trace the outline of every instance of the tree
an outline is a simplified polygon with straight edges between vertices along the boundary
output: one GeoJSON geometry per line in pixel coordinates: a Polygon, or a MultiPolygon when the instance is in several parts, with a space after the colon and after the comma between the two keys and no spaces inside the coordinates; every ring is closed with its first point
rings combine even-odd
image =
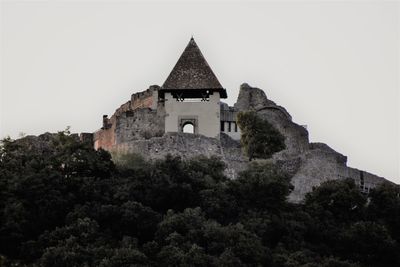
{"type": "Polygon", "coordinates": [[[158,255],[160,263],[168,262],[172,265],[192,265],[195,256],[196,261],[202,265],[220,266],[228,263],[229,261],[238,263],[238,266],[267,266],[270,262],[271,258],[270,251],[267,247],[263,246],[259,237],[253,233],[245,229],[242,224],[238,224],[223,226],[215,221],[206,219],[200,208],[186,209],[181,213],[176,213],[169,211],[163,222],[159,223],[159,228],[157,232],[157,239],[162,248],[158,255]],[[227,257],[231,257],[230,261],[227,257]]]}
{"type": "Polygon", "coordinates": [[[250,165],[248,169],[240,173],[238,179],[229,181],[229,189],[234,198],[242,209],[243,210],[266,210],[279,212],[285,205],[287,197],[293,188],[293,187],[290,183],[290,178],[285,175],[281,172],[273,165],[269,163],[255,162],[250,165]]]}
{"type": "Polygon", "coordinates": [[[368,266],[399,266],[400,262],[400,257],[398,253],[400,249],[399,245],[391,237],[385,226],[374,222],[366,221],[360,221],[345,227],[344,231],[339,231],[339,242],[337,247],[340,255],[357,262],[361,262],[368,266]]]}
{"type": "Polygon", "coordinates": [[[322,220],[332,220],[336,223],[340,223],[340,224],[361,219],[364,213],[367,199],[360,191],[353,179],[338,180],[332,180],[324,182],[318,187],[314,188],[312,192],[306,194],[305,201],[305,206],[312,215],[322,220]]]}
{"type": "Polygon", "coordinates": [[[1,201],[0,207],[0,252],[11,258],[19,258],[27,260],[37,256],[32,248],[32,254],[26,252],[24,247],[32,245],[31,240],[36,240],[44,230],[51,230],[58,226],[64,225],[66,215],[73,209],[76,204],[95,199],[100,201],[108,196],[104,193],[107,188],[104,182],[110,176],[114,169],[114,165],[109,154],[102,150],[96,151],[87,144],[81,143],[64,131],[57,134],[46,133],[37,137],[28,136],[18,140],[4,139],[0,150],[0,197],[1,201]]]}
{"type": "Polygon", "coordinates": [[[274,153],[282,150],[286,147],[284,142],[285,138],[274,126],[267,121],[260,118],[255,111],[249,111],[245,112],[239,112],[237,116],[237,122],[240,128],[241,132],[241,142],[248,157],[250,161],[254,158],[270,158],[274,153]]]}
{"type": "Polygon", "coordinates": [[[385,224],[391,233],[393,238],[400,242],[400,227],[399,229],[400,221],[400,186],[395,184],[389,183],[383,183],[370,191],[369,195],[370,201],[367,209],[367,213],[370,220],[374,220],[381,223],[385,224]]]}
{"type": "Polygon", "coordinates": [[[27,136],[18,140],[5,139],[0,147],[0,266],[102,266],[271,266],[282,267],[305,266],[345,267],[366,266],[399,266],[399,219],[400,209],[399,186],[391,184],[384,184],[372,190],[369,196],[369,203],[352,180],[340,180],[323,183],[306,196],[304,203],[287,203],[287,197],[292,189],[290,178],[282,173],[268,160],[255,160],[233,181],[224,176],[225,165],[217,158],[200,157],[188,160],[170,155],[157,161],[148,161],[128,154],[123,163],[115,166],[108,152],[100,150],[96,152],[91,146],[82,143],[67,132],[55,134],[45,134],[38,137],[27,136]]]}

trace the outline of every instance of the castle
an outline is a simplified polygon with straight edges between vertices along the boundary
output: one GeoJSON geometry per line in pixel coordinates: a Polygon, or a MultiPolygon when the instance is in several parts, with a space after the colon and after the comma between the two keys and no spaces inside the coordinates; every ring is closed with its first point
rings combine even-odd
{"type": "Polygon", "coordinates": [[[169,132],[189,132],[215,138],[219,138],[221,131],[236,140],[240,140],[240,130],[235,121],[236,114],[235,109],[219,101],[227,97],[227,93],[211,69],[193,38],[191,39],[162,87],[152,86],[146,91],[131,95],[131,100],[121,106],[109,120],[107,115],[103,115],[103,127],[94,135],[95,148],[112,149],[115,145],[123,143],[129,140],[144,138],[148,139],[152,137],[159,136],[169,132]],[[140,113],[139,109],[147,109],[148,114],[145,119],[149,125],[144,132],[142,126],[140,130],[137,126],[141,126],[141,123],[132,122],[124,125],[119,117],[136,117],[134,113],[140,113]],[[128,130],[132,132],[125,135],[128,130]]]}
{"type": "Polygon", "coordinates": [[[237,102],[232,108],[220,100],[227,98],[227,91],[222,86],[208,64],[193,38],[189,42],[167,79],[161,87],[154,85],[142,92],[133,94],[130,100],[119,107],[111,117],[103,114],[102,127],[92,135],[95,149],[103,148],[115,155],[127,153],[137,153],[150,160],[164,157],[168,154],[179,155],[185,159],[201,155],[206,156],[219,156],[226,164],[226,175],[234,179],[240,171],[247,167],[248,160],[243,154],[240,144],[240,129],[236,122],[236,114],[241,111],[253,110],[262,118],[268,121],[285,136],[286,149],[274,154],[271,161],[291,176],[294,189],[289,198],[293,202],[301,201],[305,194],[324,181],[334,179],[353,178],[363,192],[368,193],[371,188],[386,180],[381,177],[347,166],[347,157],[335,151],[325,144],[309,142],[307,129],[293,122],[289,113],[282,107],[269,100],[262,90],[245,84],[241,85],[237,102]]]}

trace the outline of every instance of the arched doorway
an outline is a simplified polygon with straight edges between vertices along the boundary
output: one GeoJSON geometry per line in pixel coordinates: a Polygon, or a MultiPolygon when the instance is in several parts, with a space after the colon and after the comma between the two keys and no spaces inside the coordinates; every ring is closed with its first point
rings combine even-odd
{"type": "Polygon", "coordinates": [[[194,132],[194,126],[191,122],[187,122],[183,125],[182,130],[182,132],[186,133],[190,133],[193,134],[194,132]]]}

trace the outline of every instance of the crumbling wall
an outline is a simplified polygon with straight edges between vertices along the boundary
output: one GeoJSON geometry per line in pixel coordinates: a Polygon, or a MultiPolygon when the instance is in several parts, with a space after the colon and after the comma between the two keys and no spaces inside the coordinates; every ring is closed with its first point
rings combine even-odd
{"type": "Polygon", "coordinates": [[[93,140],[95,149],[104,148],[102,149],[111,150],[117,143],[126,142],[142,138],[149,138],[160,135],[162,134],[160,128],[164,131],[164,121],[162,118],[162,110],[157,112],[159,86],[154,85],[145,91],[133,94],[130,100],[118,107],[110,119],[105,114],[103,117],[103,127],[93,134],[93,140]]]}
{"type": "MultiPolygon", "coordinates": [[[[102,147],[116,154],[137,153],[150,160],[163,158],[168,154],[178,155],[185,159],[198,156],[219,156],[227,165],[225,172],[227,176],[233,179],[237,177],[239,172],[247,167],[248,159],[243,154],[239,141],[234,140],[224,133],[220,133],[220,139],[184,133],[164,133],[165,125],[165,112],[163,104],[159,103],[156,109],[149,107],[151,103],[154,107],[155,94],[152,101],[149,94],[159,87],[137,94],[129,101],[116,110],[113,116],[105,121],[106,127],[94,134],[95,148],[102,147]]],[[[347,166],[347,157],[337,152],[325,144],[319,143],[309,143],[308,132],[305,128],[293,122],[289,113],[282,107],[269,100],[261,89],[251,87],[247,84],[242,84],[238,99],[234,107],[238,111],[254,110],[262,118],[269,122],[285,136],[286,149],[274,154],[271,161],[292,177],[291,182],[295,187],[288,199],[293,202],[298,202],[304,199],[305,194],[311,191],[314,186],[318,186],[323,182],[328,180],[349,178],[354,179],[362,192],[368,193],[370,189],[387,180],[381,177],[362,171],[347,166]]]]}
{"type": "Polygon", "coordinates": [[[247,84],[242,84],[240,88],[238,99],[234,107],[240,111],[254,110],[262,118],[266,120],[270,123],[285,136],[285,141],[286,149],[273,156],[276,158],[286,158],[295,156],[308,150],[308,146],[309,142],[308,137],[308,131],[303,127],[293,123],[290,114],[282,107],[277,105],[272,101],[268,99],[264,92],[260,89],[251,87],[247,84]]]}
{"type": "Polygon", "coordinates": [[[387,180],[381,177],[349,167],[347,165],[347,157],[337,152],[325,144],[319,143],[309,143],[308,132],[305,128],[293,122],[289,113],[282,107],[277,105],[272,101],[268,99],[264,92],[260,89],[251,87],[247,84],[241,85],[239,96],[235,107],[241,111],[251,110],[255,110],[259,116],[269,122],[285,136],[286,149],[273,155],[272,160],[283,170],[292,176],[291,182],[294,186],[294,191],[289,195],[289,200],[293,202],[299,202],[304,198],[305,194],[312,191],[313,187],[318,186],[323,182],[329,180],[351,178],[358,184],[362,192],[368,193],[370,189],[387,180]]]}
{"type": "Polygon", "coordinates": [[[93,133],[81,133],[80,132],[79,137],[80,142],[91,144],[93,144],[93,133]]]}
{"type": "Polygon", "coordinates": [[[267,98],[264,91],[258,88],[252,87],[247,84],[248,83],[243,83],[240,87],[239,95],[238,96],[237,101],[234,105],[234,108],[241,111],[246,110],[255,110],[266,107],[267,106],[276,106],[276,104],[272,101],[267,98]]]}
{"type": "Polygon", "coordinates": [[[299,156],[300,164],[298,169],[292,177],[291,182],[294,186],[294,189],[288,198],[293,202],[297,202],[301,201],[306,193],[312,191],[313,187],[320,185],[322,182],[341,178],[346,171],[346,157],[334,151],[334,150],[323,144],[319,144],[315,146],[310,146],[310,150],[299,156]]]}
{"type": "Polygon", "coordinates": [[[166,133],[162,136],[144,140],[133,140],[129,142],[121,143],[116,144],[111,150],[111,153],[115,155],[121,155],[129,153],[135,153],[141,155],[147,160],[162,159],[168,154],[180,156],[184,159],[187,159],[199,156],[204,156],[208,157],[215,156],[219,157],[226,165],[225,174],[231,178],[236,178],[239,172],[247,166],[248,160],[242,155],[239,143],[230,138],[226,135],[223,135],[223,142],[215,138],[212,138],[201,135],[196,135],[188,133],[178,133],[166,133]]]}
{"type": "Polygon", "coordinates": [[[228,177],[232,179],[237,178],[239,173],[247,168],[249,161],[242,150],[241,146],[240,141],[232,139],[228,134],[221,133],[220,137],[221,147],[222,158],[226,164],[226,168],[225,172],[228,177]]]}
{"type": "Polygon", "coordinates": [[[112,152],[116,154],[135,153],[142,155],[146,159],[163,159],[167,154],[178,155],[185,159],[203,155],[209,157],[214,155],[221,156],[221,151],[220,144],[218,139],[206,137],[201,135],[197,135],[186,133],[166,133],[162,136],[148,139],[137,140],[118,144],[113,147],[112,152]]]}
{"type": "Polygon", "coordinates": [[[237,124],[237,116],[238,110],[233,107],[227,106],[229,105],[223,102],[220,102],[220,121],[221,125],[220,130],[221,130],[221,134],[223,133],[235,140],[240,140],[241,136],[241,132],[239,127],[237,124]]]}
{"type": "Polygon", "coordinates": [[[160,106],[160,109],[156,110],[152,110],[149,108],[143,108],[137,109],[133,111],[128,111],[123,113],[119,116],[116,119],[115,136],[116,134],[116,144],[119,144],[144,139],[149,139],[153,137],[159,137],[164,134],[165,124],[165,114],[160,106]]]}
{"type": "Polygon", "coordinates": [[[157,109],[158,95],[158,91],[160,87],[156,85],[152,85],[154,86],[150,86],[147,90],[133,94],[132,94],[130,103],[131,107],[131,110],[135,110],[139,108],[144,108],[157,109]]]}
{"type": "Polygon", "coordinates": [[[381,183],[388,180],[367,172],[348,167],[346,164],[346,157],[330,148],[324,144],[315,144],[313,143],[310,145],[311,149],[301,156],[301,164],[299,169],[293,176],[291,181],[294,186],[294,191],[289,195],[289,200],[293,202],[298,202],[302,201],[306,193],[311,192],[313,188],[328,180],[344,179],[349,178],[353,179],[363,193],[369,193],[370,189],[374,188],[381,183]]]}
{"type": "Polygon", "coordinates": [[[95,132],[94,135],[94,147],[96,150],[100,148],[102,148],[106,150],[111,150],[115,143],[115,125],[112,125],[111,128],[105,129],[101,129],[95,132]]]}

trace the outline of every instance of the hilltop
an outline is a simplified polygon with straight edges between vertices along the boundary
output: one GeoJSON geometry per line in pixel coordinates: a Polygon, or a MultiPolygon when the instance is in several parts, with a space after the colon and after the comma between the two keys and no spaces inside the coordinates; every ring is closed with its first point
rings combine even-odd
{"type": "MultiPolygon", "coordinates": [[[[134,95],[136,102],[134,109],[130,102],[118,108],[110,120],[110,127],[103,127],[100,131],[95,133],[95,147],[101,147],[108,150],[115,156],[132,153],[141,155],[148,160],[164,158],[167,154],[178,155],[184,159],[188,159],[198,156],[218,156],[226,165],[225,173],[230,179],[235,179],[240,171],[245,169],[249,161],[244,153],[240,143],[240,134],[234,139],[230,133],[221,132],[219,138],[209,137],[199,134],[192,134],[180,132],[171,132],[163,133],[165,112],[161,105],[157,109],[146,107],[136,107],[137,103],[154,95],[161,87],[153,86],[148,90],[134,95]],[[112,144],[105,140],[114,140],[112,144]]],[[[221,114],[225,109],[235,115],[240,112],[249,111],[255,111],[260,118],[272,124],[285,138],[285,149],[272,155],[270,161],[278,166],[283,171],[289,174],[294,188],[289,197],[290,201],[297,202],[301,201],[307,193],[324,181],[349,178],[354,180],[356,184],[363,193],[368,193],[372,188],[387,180],[373,174],[347,166],[347,157],[334,150],[324,143],[309,143],[308,132],[306,128],[295,123],[287,110],[283,107],[268,99],[264,91],[258,88],[252,87],[247,84],[241,84],[237,101],[233,108],[221,103],[221,114]]]]}
{"type": "Polygon", "coordinates": [[[230,179],[224,174],[225,164],[215,156],[203,156],[186,159],[169,155],[158,160],[148,161],[132,154],[125,154],[116,165],[108,152],[101,149],[95,151],[89,142],[80,142],[77,137],[66,132],[61,132],[16,140],[4,139],[0,151],[0,266],[59,266],[63,267],[94,266],[259,266],[287,267],[302,266],[344,267],[371,266],[399,266],[400,234],[398,227],[400,220],[400,188],[392,183],[383,183],[370,191],[368,197],[362,193],[352,179],[333,180],[325,182],[306,195],[302,203],[294,204],[286,201],[293,188],[289,177],[273,164],[255,160],[234,179],[230,179]]]}

